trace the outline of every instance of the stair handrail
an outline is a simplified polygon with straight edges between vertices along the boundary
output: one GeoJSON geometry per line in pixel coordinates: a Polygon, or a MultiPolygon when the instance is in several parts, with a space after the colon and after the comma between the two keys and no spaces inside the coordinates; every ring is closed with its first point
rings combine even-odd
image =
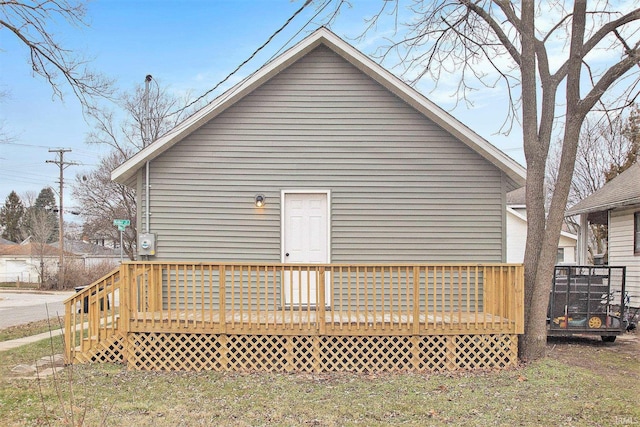
{"type": "Polygon", "coordinates": [[[65,363],[73,363],[79,345],[81,351],[90,348],[101,340],[106,338],[107,334],[115,332],[119,315],[120,297],[119,292],[122,282],[121,266],[119,266],[99,279],[81,289],[77,288],[77,292],[65,300],[65,322],[64,335],[65,363]]]}

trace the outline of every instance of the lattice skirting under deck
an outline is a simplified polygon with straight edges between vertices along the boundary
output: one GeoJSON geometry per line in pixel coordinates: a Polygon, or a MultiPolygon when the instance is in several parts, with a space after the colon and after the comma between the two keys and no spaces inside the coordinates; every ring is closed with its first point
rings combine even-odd
{"type": "Polygon", "coordinates": [[[75,353],[74,358],[74,362],[79,363],[120,363],[124,362],[124,349],[123,345],[124,339],[120,334],[116,334],[103,341],[94,344],[91,349],[83,352],[78,349],[75,353]]]}
{"type": "Polygon", "coordinates": [[[517,365],[517,335],[499,335],[391,336],[289,336],[267,335],[224,335],[185,333],[129,333],[126,338],[117,338],[93,353],[80,358],[76,357],[76,361],[115,362],[125,362],[130,369],[140,370],[223,371],[310,372],[348,371],[365,373],[402,371],[431,372],[493,368],[505,368],[517,365]]]}

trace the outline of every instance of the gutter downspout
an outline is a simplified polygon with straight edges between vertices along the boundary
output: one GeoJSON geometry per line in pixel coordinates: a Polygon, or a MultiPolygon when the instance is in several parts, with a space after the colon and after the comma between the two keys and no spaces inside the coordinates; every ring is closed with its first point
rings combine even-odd
{"type": "Polygon", "coordinates": [[[150,217],[150,209],[149,205],[150,201],[150,172],[149,174],[150,162],[147,160],[145,168],[145,182],[146,180],[145,187],[145,233],[150,233],[150,223],[149,225],[150,217]]]}
{"type": "MultiPolygon", "coordinates": [[[[149,144],[149,140],[151,123],[149,101],[149,94],[150,84],[152,80],[152,76],[148,74],[145,78],[145,92],[144,96],[145,108],[145,118],[143,144],[143,148],[149,144]]],[[[145,232],[150,233],[150,205],[149,207],[150,199],[150,161],[147,161],[145,168],[145,232]]]]}

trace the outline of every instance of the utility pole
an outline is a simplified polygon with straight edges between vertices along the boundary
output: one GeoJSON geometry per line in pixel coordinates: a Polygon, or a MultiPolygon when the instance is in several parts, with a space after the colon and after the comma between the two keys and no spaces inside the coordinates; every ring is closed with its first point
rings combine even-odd
{"type": "Polygon", "coordinates": [[[46,163],[52,163],[58,165],[59,169],[59,259],[58,282],[58,288],[60,289],[64,284],[64,224],[63,213],[64,215],[63,207],[64,175],[64,171],[68,166],[75,165],[79,165],[79,163],[67,161],[64,160],[64,154],[67,152],[71,152],[71,149],[49,149],[49,153],[57,153],[57,157],[56,160],[46,160],[46,163]]]}

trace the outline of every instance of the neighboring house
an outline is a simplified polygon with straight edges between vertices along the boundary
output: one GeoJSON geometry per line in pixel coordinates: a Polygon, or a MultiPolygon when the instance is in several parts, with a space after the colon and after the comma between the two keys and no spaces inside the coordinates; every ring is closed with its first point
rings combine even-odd
{"type": "Polygon", "coordinates": [[[92,229],[90,232],[85,231],[82,235],[82,241],[104,247],[109,248],[115,249],[119,247],[119,240],[115,239],[105,230],[96,230],[92,229]]]}
{"type": "MultiPolygon", "coordinates": [[[[527,236],[527,223],[526,208],[525,187],[507,193],[507,262],[518,263],[523,263],[527,236]]],[[[577,236],[563,229],[559,240],[556,264],[576,264],[576,256],[577,236]]]]}
{"type": "Polygon", "coordinates": [[[505,193],[525,184],[525,168],[331,32],[321,28],[132,157],[112,173],[114,181],[137,189],[139,242],[138,261],[124,263],[117,272],[68,300],[72,313],[86,297],[97,311],[97,301],[125,295],[126,306],[115,306],[81,333],[81,349],[75,349],[73,324],[68,327],[67,361],[124,360],[136,369],[297,370],[441,370],[487,366],[513,366],[517,361],[517,334],[522,333],[522,266],[507,264],[505,193]]]}
{"type": "MultiPolygon", "coordinates": [[[[28,239],[20,244],[0,245],[0,281],[39,283],[40,262],[44,262],[45,272],[49,277],[58,273],[59,255],[58,243],[40,245],[28,239]]],[[[94,267],[105,268],[104,264],[111,264],[114,268],[120,261],[120,251],[79,241],[65,240],[65,264],[74,263],[82,269],[94,267]]]]}
{"type": "MultiPolygon", "coordinates": [[[[79,240],[73,240],[65,239],[64,244],[64,250],[75,254],[74,259],[81,261],[84,267],[89,268],[106,263],[117,265],[120,261],[120,250],[107,247],[79,240]]],[[[54,248],[59,248],[59,243],[57,242],[51,244],[54,248]]]]}
{"type": "Polygon", "coordinates": [[[3,238],[0,238],[0,245],[14,245],[18,243],[14,242],[13,242],[3,238]]]}
{"type": "Polygon", "coordinates": [[[47,244],[42,245],[30,242],[26,242],[22,244],[0,245],[0,281],[7,282],[17,282],[38,283],[40,280],[39,274],[41,261],[44,265],[45,271],[54,274],[57,272],[59,258],[59,254],[57,249],[47,244]]]}
{"type": "Polygon", "coordinates": [[[608,264],[615,266],[626,266],[626,288],[631,298],[631,306],[640,306],[640,165],[637,161],[632,166],[598,190],[572,207],[566,212],[566,216],[580,216],[580,229],[578,257],[581,263],[587,261],[587,243],[586,232],[589,224],[602,224],[608,226],[608,264]]]}

